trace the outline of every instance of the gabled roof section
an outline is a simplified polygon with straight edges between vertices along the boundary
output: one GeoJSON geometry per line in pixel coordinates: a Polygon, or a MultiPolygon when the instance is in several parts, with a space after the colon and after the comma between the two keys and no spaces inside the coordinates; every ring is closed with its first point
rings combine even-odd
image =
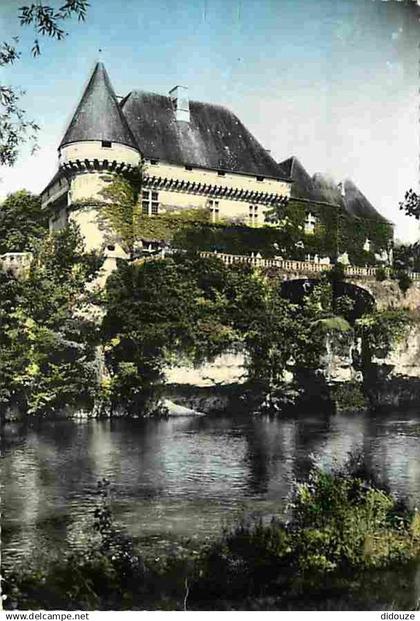
{"type": "Polygon", "coordinates": [[[327,204],[344,206],[344,201],[339,187],[335,181],[330,177],[322,173],[315,173],[312,178],[315,191],[315,198],[318,202],[327,203],[327,204]]]}
{"type": "Polygon", "coordinates": [[[103,63],[97,63],[79,104],[61,143],[60,148],[69,143],[94,140],[117,142],[138,149],[135,140],[122,113],[116,96],[103,63]]]}
{"type": "Polygon", "coordinates": [[[295,155],[285,160],[277,165],[285,176],[289,178],[293,181],[291,192],[291,198],[310,200],[315,201],[313,202],[321,201],[320,195],[320,191],[315,182],[295,155]]]}
{"type": "Polygon", "coordinates": [[[173,105],[170,97],[142,91],[132,91],[121,103],[121,107],[130,128],[144,157],[148,159],[155,159],[178,165],[186,165],[277,178],[283,178],[277,163],[232,112],[221,106],[194,101],[190,101],[190,122],[177,121],[173,105]]]}
{"type": "Polygon", "coordinates": [[[362,218],[378,220],[385,223],[391,224],[390,221],[380,214],[351,180],[346,179],[344,183],[345,197],[345,208],[352,216],[362,218]]]}
{"type": "Polygon", "coordinates": [[[300,199],[317,203],[322,203],[344,208],[352,217],[375,220],[391,224],[387,219],[380,214],[351,180],[347,179],[344,183],[344,197],[340,188],[334,180],[321,173],[316,173],[311,177],[296,156],[292,156],[278,164],[281,174],[289,178],[293,181],[291,191],[291,198],[300,199]]]}

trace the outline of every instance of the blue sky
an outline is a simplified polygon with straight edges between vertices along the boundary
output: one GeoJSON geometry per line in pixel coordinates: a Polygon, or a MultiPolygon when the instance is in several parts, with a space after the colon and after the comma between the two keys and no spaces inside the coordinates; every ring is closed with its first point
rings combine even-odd
{"type": "Polygon", "coordinates": [[[191,98],[225,105],[234,111],[278,161],[296,154],[309,172],[325,171],[338,180],[350,176],[382,213],[397,224],[397,236],[406,239],[418,238],[418,225],[398,212],[397,204],[409,187],[418,188],[419,138],[418,50],[419,24],[415,7],[393,0],[92,0],[86,24],[69,24],[69,35],[65,42],[42,41],[42,56],[36,59],[30,58],[30,48],[34,33],[18,25],[17,9],[25,0],[2,0],[0,8],[0,30],[3,41],[16,34],[21,36],[22,59],[4,72],[1,81],[25,88],[24,108],[42,127],[39,135],[40,149],[33,158],[26,151],[13,169],[3,168],[1,172],[0,197],[23,186],[39,192],[55,171],[57,164],[56,150],[96,60],[103,59],[117,94],[123,95],[135,88],[166,93],[177,83],[188,85],[191,98]]]}

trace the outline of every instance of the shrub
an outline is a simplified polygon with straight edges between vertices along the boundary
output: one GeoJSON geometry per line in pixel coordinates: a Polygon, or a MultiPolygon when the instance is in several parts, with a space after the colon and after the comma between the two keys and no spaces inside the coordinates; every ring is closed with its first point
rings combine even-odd
{"type": "Polygon", "coordinates": [[[397,275],[397,279],[399,287],[403,294],[405,295],[405,294],[411,286],[413,281],[407,272],[403,271],[404,272],[399,272],[397,275]]]}
{"type": "Polygon", "coordinates": [[[326,276],[329,282],[333,284],[337,282],[340,282],[344,280],[346,276],[345,271],[345,266],[340,262],[336,262],[338,263],[335,263],[331,270],[330,270],[326,272],[326,276]]]}
{"type": "Polygon", "coordinates": [[[293,504],[293,525],[299,568],[310,572],[383,567],[395,561],[404,561],[413,557],[420,552],[420,539],[410,531],[410,525],[414,519],[408,512],[402,513],[396,500],[388,493],[358,476],[349,476],[347,472],[327,472],[316,467],[311,472],[307,481],[298,485],[293,504]]]}
{"type": "Polygon", "coordinates": [[[291,519],[287,524],[275,519],[266,526],[260,521],[240,525],[205,550],[199,559],[197,577],[191,593],[193,601],[199,601],[201,606],[217,606],[222,601],[277,597],[276,606],[282,606],[302,597],[315,601],[327,593],[346,594],[356,585],[362,586],[368,577],[365,571],[388,567],[417,557],[420,553],[420,539],[417,513],[411,513],[388,493],[363,474],[361,466],[357,464],[358,471],[352,466],[341,471],[328,471],[313,467],[306,481],[297,484],[291,506],[291,519]],[[215,605],[214,598],[220,600],[215,605]]]}
{"type": "Polygon", "coordinates": [[[362,390],[360,383],[356,382],[346,382],[334,386],[331,391],[331,396],[335,404],[337,412],[350,412],[357,413],[366,411],[368,405],[368,401],[362,390]]]}
{"type": "Polygon", "coordinates": [[[386,270],[382,267],[379,267],[376,269],[375,276],[376,281],[381,282],[387,279],[387,274],[386,270]]]}
{"type": "Polygon", "coordinates": [[[401,309],[391,309],[387,310],[377,311],[364,315],[355,322],[355,328],[356,336],[361,337],[362,341],[362,349],[364,353],[365,361],[371,360],[372,356],[381,357],[385,357],[391,350],[394,345],[402,340],[407,336],[411,323],[410,317],[406,311],[401,309]]]}

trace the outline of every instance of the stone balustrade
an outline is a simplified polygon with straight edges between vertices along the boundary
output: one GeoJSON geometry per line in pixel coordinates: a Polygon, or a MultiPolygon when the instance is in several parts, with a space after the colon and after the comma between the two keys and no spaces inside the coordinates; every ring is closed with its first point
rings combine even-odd
{"type": "MultiPolygon", "coordinates": [[[[287,272],[300,273],[305,275],[312,274],[318,274],[332,269],[333,265],[320,262],[291,260],[274,258],[266,259],[257,256],[239,255],[234,255],[225,253],[211,252],[200,252],[200,256],[205,257],[216,257],[222,261],[225,265],[242,264],[248,264],[256,267],[267,268],[275,268],[281,271],[287,272]]],[[[377,267],[363,267],[344,265],[345,276],[357,278],[376,278],[377,267]]],[[[409,274],[413,281],[420,281],[420,273],[413,272],[409,274]]],[[[385,272],[389,275],[389,268],[385,268],[385,272]]]]}
{"type": "Polygon", "coordinates": [[[28,269],[33,259],[33,254],[30,252],[8,252],[0,256],[0,269],[5,272],[10,271],[14,273],[24,271],[28,269]]]}

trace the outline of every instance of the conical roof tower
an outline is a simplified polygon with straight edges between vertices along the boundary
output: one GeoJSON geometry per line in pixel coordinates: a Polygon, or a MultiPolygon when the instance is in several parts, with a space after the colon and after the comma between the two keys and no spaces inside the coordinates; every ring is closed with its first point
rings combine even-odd
{"type": "Polygon", "coordinates": [[[97,62],[91,77],[73,117],[69,125],[59,148],[75,142],[98,141],[116,142],[138,150],[138,147],[121,110],[118,101],[103,63],[97,62]]]}

